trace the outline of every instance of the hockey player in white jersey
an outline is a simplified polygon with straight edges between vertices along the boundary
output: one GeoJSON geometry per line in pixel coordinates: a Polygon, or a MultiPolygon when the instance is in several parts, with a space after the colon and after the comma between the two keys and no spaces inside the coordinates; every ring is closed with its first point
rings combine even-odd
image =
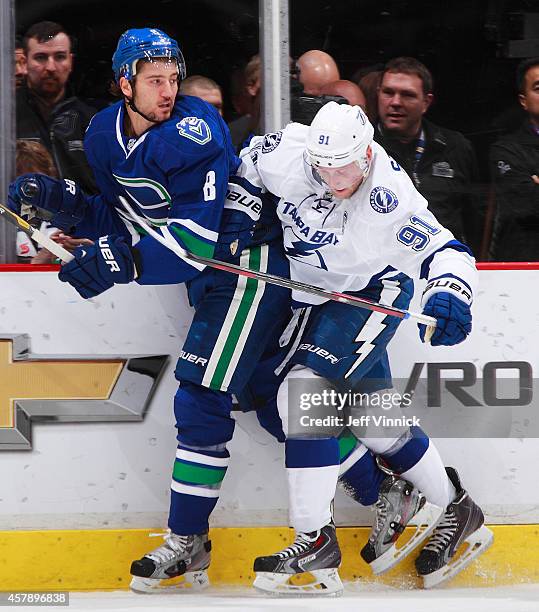
{"type": "MultiPolygon", "coordinates": [[[[239,173],[246,179],[280,198],[277,207],[292,279],[406,308],[413,294],[413,279],[425,278],[428,282],[422,297],[423,312],[439,321],[430,342],[434,345],[454,345],[462,342],[471,331],[471,306],[477,273],[471,252],[438,223],[404,171],[373,139],[373,129],[360,107],[329,103],[319,111],[310,127],[292,123],[280,132],[254,138],[244,153],[239,173]]],[[[302,589],[325,595],[343,591],[337,569],[341,558],[330,510],[339,471],[337,439],[312,431],[299,436],[289,428],[288,385],[318,383],[327,379],[339,388],[375,394],[391,388],[391,376],[386,348],[401,320],[295,292],[293,296],[297,308],[304,308],[304,331],[289,362],[293,366],[279,392],[279,411],[287,437],[286,454],[291,522],[297,537],[293,545],[275,554],[255,559],[256,587],[272,592],[303,590],[288,581],[292,574],[311,572],[316,582],[302,589]]],[[[430,503],[440,507],[443,515],[430,540],[415,562],[427,588],[452,577],[492,543],[492,533],[483,524],[483,514],[464,489],[454,468],[445,469],[435,446],[419,428],[411,427],[390,435],[363,435],[362,442],[411,485],[393,493],[398,499],[419,489],[430,503]]],[[[391,483],[382,489],[374,535],[361,554],[371,565],[386,547],[377,537],[396,537],[386,516],[391,483]]],[[[420,325],[420,336],[424,339],[425,327],[420,325]]]]}

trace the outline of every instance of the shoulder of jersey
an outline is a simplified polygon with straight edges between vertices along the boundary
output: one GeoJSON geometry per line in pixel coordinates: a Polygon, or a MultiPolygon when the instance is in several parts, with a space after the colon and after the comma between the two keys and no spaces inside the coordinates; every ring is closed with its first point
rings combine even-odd
{"type": "Polygon", "coordinates": [[[298,123],[293,122],[288,124],[282,131],[283,137],[283,142],[289,149],[295,148],[303,150],[306,148],[308,130],[308,126],[298,123]]]}
{"type": "Polygon", "coordinates": [[[275,170],[282,169],[286,174],[290,170],[290,166],[297,160],[303,161],[303,153],[305,150],[308,127],[298,123],[292,123],[287,125],[284,129],[277,132],[267,133],[258,140],[256,147],[258,154],[258,162],[267,168],[271,168],[275,170]]]}
{"type": "Polygon", "coordinates": [[[374,158],[370,173],[365,186],[366,190],[364,194],[365,212],[372,223],[391,223],[408,214],[409,210],[415,205],[419,205],[423,198],[415,189],[411,180],[404,170],[392,159],[380,145],[373,143],[374,158]]]}
{"type": "Polygon", "coordinates": [[[104,131],[109,132],[116,129],[115,128],[117,114],[122,104],[122,101],[115,103],[98,112],[93,116],[86,130],[86,136],[94,135],[104,131]]]}
{"type": "Polygon", "coordinates": [[[226,146],[221,117],[214,107],[201,99],[191,96],[181,96],[177,101],[171,118],[158,127],[155,131],[154,138],[159,138],[176,148],[180,148],[183,154],[198,156],[203,152],[207,154],[214,150],[226,146]]]}

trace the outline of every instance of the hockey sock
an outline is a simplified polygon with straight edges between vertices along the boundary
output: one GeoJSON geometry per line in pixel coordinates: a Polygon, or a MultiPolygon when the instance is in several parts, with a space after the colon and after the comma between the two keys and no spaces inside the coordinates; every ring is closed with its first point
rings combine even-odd
{"type": "Polygon", "coordinates": [[[444,465],[438,451],[430,439],[429,445],[422,457],[411,467],[405,471],[401,472],[401,476],[416,486],[425,496],[427,501],[438,506],[445,508],[453,501],[456,496],[456,492],[455,488],[447,476],[444,465]]]}
{"type": "Polygon", "coordinates": [[[290,515],[291,526],[298,532],[310,532],[320,529],[332,520],[331,503],[334,498],[339,470],[339,447],[336,438],[322,438],[320,439],[287,439],[285,445],[289,495],[290,515]]]}
{"type": "Polygon", "coordinates": [[[220,450],[198,449],[186,448],[179,444],[177,451],[173,472],[171,487],[171,500],[168,526],[174,534],[183,535],[198,534],[207,531],[209,527],[208,523],[209,517],[218,500],[221,484],[226,472],[229,461],[229,452],[225,449],[220,450]]]}
{"type": "Polygon", "coordinates": [[[371,505],[377,501],[381,484],[387,475],[378,467],[375,457],[364,445],[359,442],[352,432],[346,430],[338,437],[340,456],[340,472],[339,483],[344,491],[356,501],[365,506],[371,505]]]}

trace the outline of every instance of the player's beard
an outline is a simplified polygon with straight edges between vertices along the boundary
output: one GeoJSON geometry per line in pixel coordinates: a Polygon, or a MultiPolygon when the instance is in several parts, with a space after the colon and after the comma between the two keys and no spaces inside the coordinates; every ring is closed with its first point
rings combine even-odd
{"type": "Polygon", "coordinates": [[[147,111],[139,106],[136,99],[136,93],[135,86],[133,83],[132,96],[130,99],[126,99],[131,108],[145,119],[153,123],[160,123],[166,121],[171,117],[174,106],[174,101],[172,101],[166,110],[160,113],[152,110],[147,111]]]}
{"type": "Polygon", "coordinates": [[[145,120],[155,124],[161,123],[167,120],[171,117],[172,113],[173,105],[169,108],[165,116],[159,117],[155,111],[146,111],[138,106],[137,102],[135,98],[135,93],[133,90],[133,94],[131,98],[125,98],[126,104],[135,112],[145,119],[145,120]]]}
{"type": "Polygon", "coordinates": [[[148,113],[144,113],[144,114],[149,120],[154,122],[158,122],[159,120],[156,113],[152,112],[146,112],[148,113]]]}

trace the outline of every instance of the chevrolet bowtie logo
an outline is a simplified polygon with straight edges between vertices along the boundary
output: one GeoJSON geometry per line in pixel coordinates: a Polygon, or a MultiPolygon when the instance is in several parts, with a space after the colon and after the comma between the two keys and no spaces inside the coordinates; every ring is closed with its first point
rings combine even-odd
{"type": "Polygon", "coordinates": [[[39,356],[30,354],[30,344],[28,335],[9,336],[0,334],[0,450],[30,450],[32,446],[32,421],[83,422],[122,421],[139,421],[143,419],[153,392],[168,360],[168,355],[130,356],[39,356]]]}

